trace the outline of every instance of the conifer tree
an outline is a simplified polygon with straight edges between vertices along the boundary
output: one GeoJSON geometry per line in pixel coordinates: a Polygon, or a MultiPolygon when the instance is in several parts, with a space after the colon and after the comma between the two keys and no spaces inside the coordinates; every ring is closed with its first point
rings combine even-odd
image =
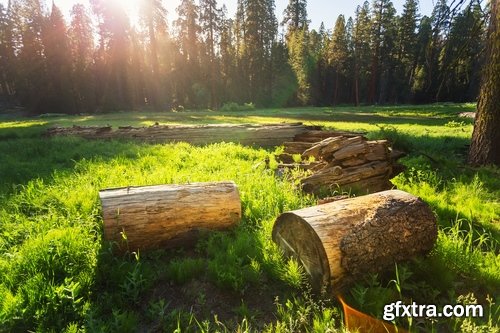
{"type": "Polygon", "coordinates": [[[333,103],[334,105],[339,103],[338,96],[339,93],[341,82],[345,82],[347,75],[348,59],[349,55],[348,38],[344,16],[341,14],[337,18],[333,32],[331,45],[330,46],[330,53],[329,62],[334,71],[335,75],[333,96],[333,103]]]}
{"type": "Polygon", "coordinates": [[[406,0],[406,1],[403,7],[403,12],[398,21],[397,59],[397,63],[395,83],[399,88],[399,92],[396,97],[396,101],[409,101],[411,98],[411,84],[413,80],[415,69],[417,64],[416,60],[417,56],[417,28],[419,16],[418,13],[418,0],[406,0]]]}
{"type": "Polygon", "coordinates": [[[236,78],[235,76],[240,72],[236,70],[236,65],[237,57],[234,27],[234,20],[226,17],[227,9],[224,4],[221,9],[221,18],[220,35],[218,47],[220,55],[220,87],[221,91],[219,92],[221,101],[224,102],[237,100],[236,96],[235,87],[233,87],[236,78]]]}
{"type": "Polygon", "coordinates": [[[355,22],[353,31],[354,69],[354,75],[355,105],[359,105],[362,97],[365,102],[367,94],[368,78],[370,74],[370,64],[371,50],[370,46],[371,32],[371,24],[369,16],[370,10],[369,4],[366,0],[362,7],[358,6],[356,12],[355,22]]]}
{"type": "Polygon", "coordinates": [[[76,109],[73,96],[74,91],[71,73],[72,63],[66,24],[59,8],[53,3],[50,15],[44,26],[43,33],[44,55],[46,59],[46,65],[49,70],[47,74],[48,81],[47,94],[45,98],[47,101],[47,108],[53,112],[62,113],[60,112],[70,113],[74,113],[76,109]]]}
{"type": "MultiPolygon", "coordinates": [[[[148,102],[156,108],[160,108],[165,101],[161,99],[163,94],[160,94],[160,76],[158,44],[159,42],[158,38],[166,35],[167,31],[167,12],[163,5],[161,0],[142,0],[140,10],[141,24],[147,35],[147,53],[149,54],[150,72],[151,75],[147,75],[148,87],[148,102]]],[[[138,54],[136,54],[138,46],[138,40],[134,38],[135,43],[134,48],[135,60],[138,61],[138,54]]]]}
{"type": "Polygon", "coordinates": [[[271,104],[273,71],[272,68],[272,47],[276,37],[277,31],[277,21],[274,12],[275,7],[274,0],[247,0],[243,2],[244,22],[242,28],[244,32],[242,55],[242,61],[247,63],[247,71],[244,75],[248,83],[248,92],[247,99],[263,105],[271,104]]]}
{"type": "Polygon", "coordinates": [[[307,0],[290,0],[286,8],[283,13],[283,19],[281,23],[284,26],[286,26],[288,32],[296,30],[308,29],[309,22],[307,12],[307,0]]]}
{"type": "Polygon", "coordinates": [[[98,19],[99,33],[99,48],[97,60],[98,64],[97,82],[99,86],[95,89],[99,94],[98,99],[98,103],[105,108],[113,110],[120,109],[130,109],[132,105],[130,81],[129,73],[130,69],[129,63],[130,57],[130,23],[127,15],[122,6],[119,5],[118,0],[90,0],[92,5],[92,9],[98,19]]]}
{"type": "Polygon", "coordinates": [[[297,81],[297,102],[301,105],[308,105],[310,101],[311,97],[310,70],[311,72],[310,63],[310,56],[308,47],[309,41],[308,31],[304,27],[304,29],[293,30],[289,32],[288,40],[289,60],[297,81]]]}
{"type": "Polygon", "coordinates": [[[207,84],[209,85],[210,95],[210,108],[218,108],[218,99],[217,92],[218,82],[217,78],[218,64],[218,60],[216,56],[216,49],[220,35],[222,23],[222,10],[217,7],[217,0],[200,0],[200,26],[203,33],[206,57],[205,68],[204,70],[207,74],[207,84]]]}
{"type": "Polygon", "coordinates": [[[43,41],[42,39],[44,26],[46,18],[41,2],[37,0],[14,0],[11,4],[10,10],[13,23],[13,38],[18,60],[17,72],[15,85],[17,90],[20,103],[28,108],[31,112],[38,113],[48,112],[46,96],[48,96],[48,84],[47,69],[45,61],[43,41]]]}
{"type": "Polygon", "coordinates": [[[178,18],[175,22],[177,30],[177,38],[179,50],[182,57],[180,60],[182,62],[177,66],[179,70],[177,73],[180,81],[176,94],[178,102],[190,106],[195,106],[198,102],[199,96],[204,94],[203,87],[198,85],[200,78],[200,58],[199,53],[200,41],[199,8],[193,0],[182,0],[180,4],[177,8],[178,18]]]}
{"type": "Polygon", "coordinates": [[[13,37],[13,22],[11,19],[10,14],[7,8],[0,4],[0,96],[2,96],[8,101],[13,102],[13,97],[16,91],[15,86],[16,65],[16,61],[13,37]]]}
{"type": "Polygon", "coordinates": [[[373,2],[372,15],[372,32],[371,45],[372,51],[371,70],[370,85],[368,99],[368,103],[384,103],[388,88],[387,86],[390,81],[391,71],[393,64],[393,49],[395,37],[395,27],[394,23],[395,15],[395,10],[390,0],[376,0],[373,2]]]}
{"type": "Polygon", "coordinates": [[[435,96],[436,101],[445,100],[453,100],[462,102],[466,101],[470,90],[478,92],[478,77],[482,50],[484,31],[484,18],[481,9],[476,5],[474,6],[468,6],[452,20],[449,34],[443,46],[438,60],[439,70],[439,85],[435,96]],[[471,87],[474,83],[477,87],[471,87]]]}

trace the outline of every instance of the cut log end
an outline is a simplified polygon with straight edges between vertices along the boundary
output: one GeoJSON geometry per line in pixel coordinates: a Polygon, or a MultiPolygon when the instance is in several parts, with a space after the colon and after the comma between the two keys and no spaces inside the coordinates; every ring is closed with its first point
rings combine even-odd
{"type": "Polygon", "coordinates": [[[287,256],[295,259],[300,263],[309,277],[313,286],[326,286],[329,281],[329,270],[328,259],[323,246],[321,246],[321,241],[311,226],[299,216],[292,213],[284,213],[278,217],[272,232],[272,238],[277,243],[287,256]]]}

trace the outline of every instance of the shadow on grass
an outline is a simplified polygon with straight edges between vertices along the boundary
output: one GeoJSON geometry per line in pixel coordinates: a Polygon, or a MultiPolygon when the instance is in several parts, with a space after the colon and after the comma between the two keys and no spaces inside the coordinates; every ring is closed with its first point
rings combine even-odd
{"type": "Polygon", "coordinates": [[[105,160],[109,160],[118,156],[123,156],[127,158],[136,158],[145,144],[135,142],[103,141],[86,140],[79,138],[37,138],[22,138],[0,141],[0,177],[2,180],[0,187],[0,193],[9,193],[18,185],[27,184],[31,179],[39,178],[46,180],[50,179],[55,171],[71,170],[79,160],[97,158],[105,160]]]}
{"type": "Polygon", "coordinates": [[[238,326],[245,319],[254,329],[263,330],[265,326],[275,322],[278,316],[276,302],[283,304],[288,299],[299,296],[299,292],[263,271],[250,279],[248,273],[251,252],[262,260],[264,254],[256,233],[241,225],[234,231],[205,233],[194,246],[190,246],[167,250],[152,250],[141,253],[129,252],[122,254],[112,250],[116,244],[103,242],[99,253],[95,281],[92,292],[92,305],[86,318],[87,328],[91,331],[131,331],[166,332],[174,331],[179,326],[188,331],[199,331],[208,321],[213,328],[220,324],[229,331],[236,331],[238,326]],[[241,242],[243,236],[246,248],[236,262],[226,247],[241,242]]]}

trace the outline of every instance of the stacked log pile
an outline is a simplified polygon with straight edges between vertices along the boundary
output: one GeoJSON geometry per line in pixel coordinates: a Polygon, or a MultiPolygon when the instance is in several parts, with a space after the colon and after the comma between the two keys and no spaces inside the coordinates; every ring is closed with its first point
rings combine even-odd
{"type": "Polygon", "coordinates": [[[301,123],[292,123],[288,124],[277,124],[257,125],[243,124],[241,125],[229,124],[194,126],[168,126],[156,124],[148,127],[142,127],[122,126],[115,130],[110,126],[87,126],[55,127],[47,130],[46,136],[77,136],[89,139],[132,139],[147,142],[185,142],[197,145],[201,145],[222,142],[234,142],[246,145],[254,145],[264,147],[272,147],[281,145],[287,141],[291,141],[296,137],[304,133],[311,131],[316,132],[319,127],[315,126],[306,126],[301,123]]]}
{"type": "Polygon", "coordinates": [[[278,166],[282,168],[298,167],[305,170],[310,170],[311,174],[301,180],[302,189],[306,192],[317,193],[324,189],[349,189],[369,193],[386,190],[393,187],[389,180],[398,173],[402,171],[402,166],[395,162],[401,156],[400,152],[392,150],[387,140],[379,140],[369,141],[364,136],[357,134],[322,131],[323,135],[319,135],[314,131],[310,131],[313,135],[308,137],[307,132],[295,138],[303,141],[286,142],[284,152],[276,158],[283,163],[278,166]],[[293,154],[301,154],[302,162],[294,163],[293,154]],[[310,142],[318,138],[323,139],[318,142],[310,142]],[[329,136],[324,139],[327,132],[329,136]]]}

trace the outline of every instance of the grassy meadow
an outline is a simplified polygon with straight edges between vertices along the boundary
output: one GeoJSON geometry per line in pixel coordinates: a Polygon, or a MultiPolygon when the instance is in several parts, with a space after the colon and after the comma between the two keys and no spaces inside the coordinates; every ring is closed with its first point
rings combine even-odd
{"type": "Polygon", "coordinates": [[[300,192],[293,177],[276,178],[274,154],[283,149],[267,150],[230,143],[212,144],[200,147],[185,144],[148,144],[131,141],[94,141],[70,137],[45,138],[42,133],[49,127],[78,125],[145,126],[161,124],[263,123],[298,122],[340,130],[363,131],[371,138],[387,138],[398,148],[409,153],[401,161],[407,169],[391,181],[397,187],[420,197],[431,206],[438,218],[439,232],[437,243],[430,255],[397,265],[383,274],[370,275],[345,292],[344,296],[349,305],[381,319],[384,305],[399,300],[436,305],[480,303],[485,307],[484,318],[398,319],[397,324],[414,332],[500,332],[500,169],[493,167],[471,168],[464,163],[473,126],[471,119],[459,117],[459,113],[475,111],[473,104],[438,104],[421,106],[302,108],[241,111],[125,112],[93,115],[16,118],[0,113],[0,332],[344,332],[341,307],[336,299],[311,295],[302,269],[295,261],[286,259],[271,240],[271,230],[276,217],[282,212],[315,204],[318,198],[300,192]],[[103,241],[101,212],[98,190],[111,187],[205,181],[234,180],[240,192],[244,217],[236,230],[205,235],[194,248],[127,253],[123,256],[114,254],[114,244],[103,241]],[[263,161],[270,158],[269,168],[263,161]]]}

